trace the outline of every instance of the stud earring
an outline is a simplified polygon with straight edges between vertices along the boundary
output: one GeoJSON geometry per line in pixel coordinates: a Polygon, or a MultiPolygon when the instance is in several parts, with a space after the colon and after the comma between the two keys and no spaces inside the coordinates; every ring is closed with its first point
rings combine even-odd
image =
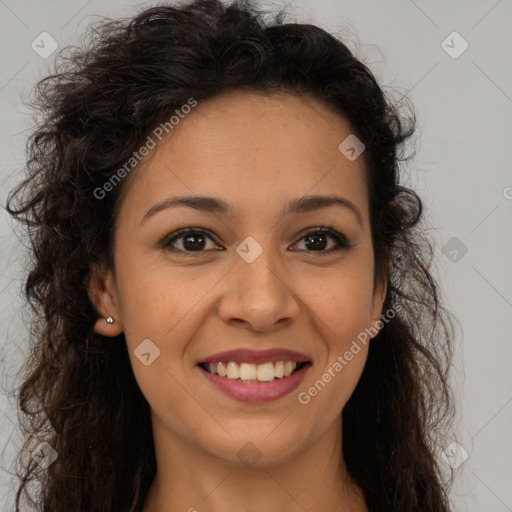
{"type": "Polygon", "coordinates": [[[114,319],[112,316],[109,316],[109,317],[105,319],[105,323],[108,324],[113,324],[115,320],[114,319]]]}

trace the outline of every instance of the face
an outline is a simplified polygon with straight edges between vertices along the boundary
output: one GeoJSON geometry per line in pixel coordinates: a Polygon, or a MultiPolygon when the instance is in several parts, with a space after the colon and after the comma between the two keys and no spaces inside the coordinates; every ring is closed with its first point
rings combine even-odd
{"type": "MultiPolygon", "coordinates": [[[[238,462],[237,452],[250,441],[262,455],[262,464],[288,460],[314,443],[332,429],[340,430],[342,410],[360,378],[366,360],[367,345],[361,344],[349,360],[345,356],[360,333],[374,325],[381,314],[385,290],[373,283],[374,262],[369,217],[368,195],[363,157],[350,161],[337,147],[352,131],[348,121],[315,100],[281,94],[265,95],[235,92],[197,105],[133,172],[126,184],[115,231],[114,272],[94,272],[89,293],[100,315],[117,319],[111,326],[98,319],[96,331],[108,337],[124,332],[136,381],[151,407],[153,424],[164,437],[220,459],[238,462]],[[228,372],[237,372],[234,363],[246,361],[244,377],[270,379],[268,371],[281,372],[281,361],[298,361],[297,352],[307,361],[297,372],[265,383],[238,381],[206,372],[199,363],[219,359],[225,360],[228,372]],[[227,209],[215,208],[215,201],[171,205],[176,196],[203,196],[215,199],[227,209]],[[298,201],[311,196],[338,196],[340,202],[298,201]],[[272,363],[271,367],[252,357],[268,350],[262,357],[272,363]],[[250,352],[216,356],[224,352],[247,348],[250,352]],[[274,349],[291,350],[294,354],[277,353],[274,349]]],[[[211,371],[223,372],[216,363],[211,371]]]]}

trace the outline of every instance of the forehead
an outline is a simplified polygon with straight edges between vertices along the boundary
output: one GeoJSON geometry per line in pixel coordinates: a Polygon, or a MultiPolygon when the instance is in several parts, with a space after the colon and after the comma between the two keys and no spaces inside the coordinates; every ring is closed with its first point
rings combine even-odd
{"type": "Polygon", "coordinates": [[[262,93],[231,92],[220,97],[201,102],[179,120],[172,130],[137,168],[126,191],[126,199],[137,202],[146,208],[172,194],[189,195],[193,194],[223,197],[233,205],[235,212],[242,211],[244,206],[269,207],[272,202],[282,203],[307,194],[339,193],[349,197],[365,211],[367,206],[366,177],[363,157],[350,162],[337,146],[354,132],[347,120],[324,104],[310,97],[299,97],[281,93],[266,94],[262,93]]]}
{"type": "Polygon", "coordinates": [[[238,155],[242,159],[244,154],[259,155],[266,157],[278,158],[279,153],[291,157],[293,152],[307,163],[312,160],[317,161],[319,155],[337,155],[341,136],[350,134],[352,130],[349,121],[318,100],[305,96],[299,97],[280,92],[271,94],[242,92],[229,92],[220,97],[201,102],[170,134],[169,139],[174,139],[174,150],[181,144],[193,145],[195,141],[208,143],[202,147],[197,147],[198,152],[192,156],[199,158],[213,156],[221,157],[223,153],[238,155]]]}

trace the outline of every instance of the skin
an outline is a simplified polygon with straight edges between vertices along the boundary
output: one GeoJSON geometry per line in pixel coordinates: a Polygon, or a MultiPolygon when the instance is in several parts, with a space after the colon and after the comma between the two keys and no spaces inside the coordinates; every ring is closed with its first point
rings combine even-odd
{"type": "Polygon", "coordinates": [[[360,378],[367,356],[367,345],[306,405],[299,403],[297,393],[308,390],[365,329],[377,324],[387,289],[373,284],[374,265],[364,158],[349,161],[337,147],[353,131],[348,121],[316,100],[283,94],[233,92],[198,104],[151,153],[127,180],[115,231],[114,249],[115,271],[94,267],[88,291],[99,316],[94,330],[107,337],[125,333],[135,378],[150,405],[158,469],[143,512],[199,511],[214,512],[338,511],[359,512],[367,510],[361,491],[349,478],[342,457],[342,410],[360,378]],[[286,348],[306,354],[314,362],[298,389],[278,400],[265,403],[244,403],[223,395],[204,378],[195,363],[218,352],[242,347],[255,349],[286,348]],[[140,223],[152,205],[174,195],[204,195],[218,197],[233,205],[233,216],[182,207],[163,210],[140,223]],[[343,196],[360,210],[362,223],[348,208],[336,206],[282,217],[285,205],[292,199],[311,194],[343,196]],[[203,252],[192,252],[183,237],[174,242],[175,252],[158,245],[167,236],[188,225],[209,231],[213,239],[204,238],[203,252]],[[319,256],[338,244],[328,235],[320,249],[305,236],[321,226],[333,226],[352,246],[319,256]],[[249,265],[234,249],[249,235],[264,248],[259,257],[249,265]],[[144,339],[150,339],[160,350],[160,356],[145,367],[133,352],[144,339]],[[243,465],[236,453],[250,441],[262,456],[255,466],[243,465]],[[103,319],[112,315],[116,323],[108,326],[103,319]]]}

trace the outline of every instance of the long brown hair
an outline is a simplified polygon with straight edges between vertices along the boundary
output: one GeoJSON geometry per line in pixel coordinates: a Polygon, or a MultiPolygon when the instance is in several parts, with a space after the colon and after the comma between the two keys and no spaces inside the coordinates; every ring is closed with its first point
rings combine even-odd
{"type": "Polygon", "coordinates": [[[9,195],[6,208],[12,216],[22,222],[32,250],[24,292],[34,311],[30,352],[23,368],[23,381],[17,393],[25,437],[24,453],[45,442],[59,454],[57,460],[45,469],[22,452],[18,461],[20,483],[16,497],[16,512],[23,494],[32,507],[45,512],[139,512],[156,472],[149,406],[134,379],[123,333],[110,343],[92,329],[97,316],[84,285],[93,263],[112,266],[112,236],[124,182],[99,201],[94,192],[122,167],[155,127],[164,122],[192,96],[199,102],[233,90],[276,91],[312,96],[347,118],[366,148],[364,155],[368,176],[371,227],[377,279],[388,283],[384,312],[400,303],[400,310],[370,343],[367,363],[355,391],[343,410],[343,454],[349,473],[364,492],[370,512],[448,512],[447,489],[436,458],[443,427],[453,418],[453,402],[447,380],[452,354],[451,316],[443,309],[431,269],[432,245],[423,224],[422,202],[414,191],[400,184],[405,141],[413,135],[416,120],[412,108],[407,119],[380,88],[370,70],[338,39],[312,24],[284,23],[282,13],[269,20],[249,2],[236,2],[227,7],[217,0],[198,0],[186,5],[149,8],[132,19],[103,21],[92,28],[89,42],[81,48],[67,48],[60,54],[55,72],[37,84],[35,106],[43,116],[28,142],[27,176],[9,195]],[[29,483],[36,479],[41,487],[30,492],[29,483]]]}

